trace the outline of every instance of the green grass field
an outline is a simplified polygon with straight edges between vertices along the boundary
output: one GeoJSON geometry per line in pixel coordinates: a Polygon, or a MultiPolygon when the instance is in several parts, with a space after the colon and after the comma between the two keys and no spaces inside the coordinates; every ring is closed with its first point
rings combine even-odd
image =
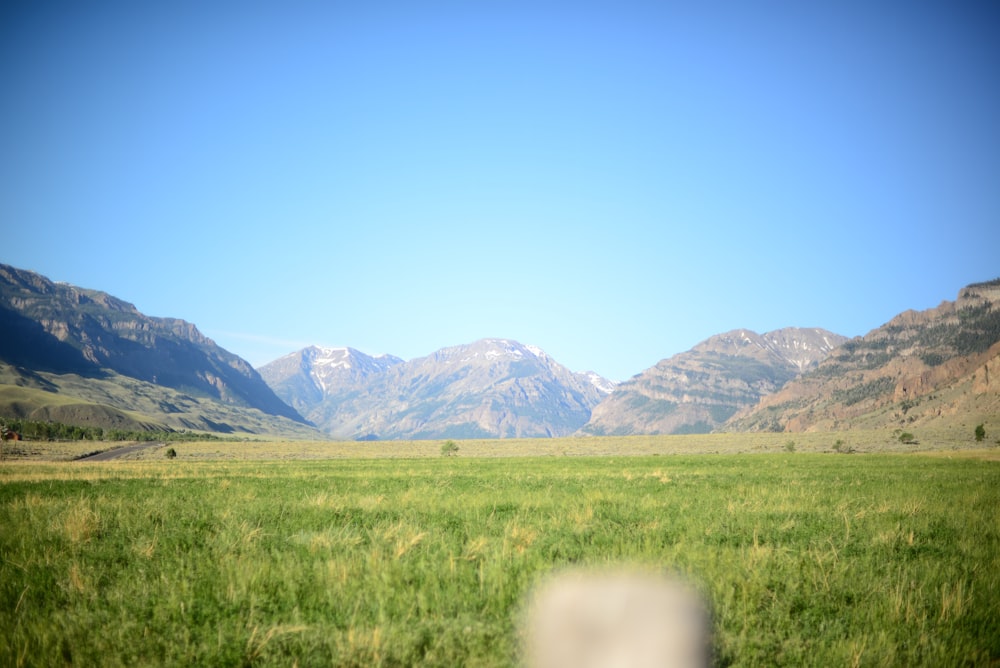
{"type": "Polygon", "coordinates": [[[547,574],[572,565],[633,564],[683,574],[703,591],[714,612],[719,665],[908,666],[998,665],[1000,659],[1000,462],[971,457],[793,452],[729,455],[564,456],[485,458],[464,457],[476,447],[460,443],[459,457],[261,461],[209,457],[217,443],[175,445],[179,458],[97,464],[16,462],[0,465],[0,665],[169,665],[516,666],[518,609],[532,585],[547,574]]]}

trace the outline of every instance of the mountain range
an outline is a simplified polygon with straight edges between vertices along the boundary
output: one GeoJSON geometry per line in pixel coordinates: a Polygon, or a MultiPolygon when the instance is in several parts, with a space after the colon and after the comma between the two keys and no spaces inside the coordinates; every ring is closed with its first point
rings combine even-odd
{"type": "Polygon", "coordinates": [[[847,339],[843,336],[821,329],[786,328],[762,334],[743,329],[713,336],[688,351],[663,360],[651,368],[620,384],[611,395],[594,409],[590,420],[582,429],[583,433],[601,435],[705,433],[721,428],[729,418],[740,410],[756,405],[764,397],[776,391],[793,378],[813,368],[847,339]]]}
{"type": "Polygon", "coordinates": [[[490,339],[449,347],[410,361],[387,355],[373,357],[351,348],[307,347],[256,369],[204,336],[194,324],[179,319],[150,317],[107,293],[54,282],[38,274],[0,264],[0,416],[119,428],[184,429],[222,433],[260,433],[302,438],[402,439],[543,437],[570,435],[685,433],[713,431],[788,431],[945,425],[989,422],[1000,414],[1000,279],[961,289],[956,300],[925,311],[906,311],[861,337],[851,339],[820,329],[785,328],[762,334],[740,329],[717,335],[618,384],[591,373],[573,373],[539,348],[506,339],[490,339]]]}
{"type": "Polygon", "coordinates": [[[0,316],[4,325],[0,344],[0,414],[22,418],[126,428],[145,427],[230,432],[270,431],[297,434],[316,434],[300,414],[277,397],[248,362],[216,345],[192,324],[180,319],[147,317],[131,304],[99,291],[53,282],[39,274],[0,264],[0,316]]]}
{"type": "Polygon", "coordinates": [[[259,368],[261,375],[282,399],[298,409],[317,426],[335,437],[362,439],[488,438],[564,436],[576,432],[589,418],[592,410],[613,388],[615,384],[593,373],[575,373],[565,368],[539,348],[504,339],[484,339],[470,344],[443,348],[430,355],[408,361],[390,356],[372,357],[351,348],[305,348],[259,368]]]}
{"type": "Polygon", "coordinates": [[[923,311],[906,311],[861,337],[845,342],[811,371],[786,383],[780,390],[763,398],[759,404],[735,416],[726,426],[732,431],[794,431],[893,427],[899,429],[922,426],[959,424],[969,432],[971,425],[997,419],[1000,412],[1000,279],[963,287],[955,301],[945,301],[937,307],[923,311]]]}

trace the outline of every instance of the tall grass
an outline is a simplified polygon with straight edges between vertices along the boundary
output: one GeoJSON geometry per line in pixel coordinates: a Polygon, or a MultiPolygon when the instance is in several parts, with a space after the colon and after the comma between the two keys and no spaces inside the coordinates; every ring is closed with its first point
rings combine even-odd
{"type": "Polygon", "coordinates": [[[0,468],[0,665],[171,665],[505,666],[517,664],[517,611],[533,583],[553,570],[572,565],[631,563],[681,573],[700,586],[715,613],[717,658],[721,665],[994,665],[1000,657],[1000,463],[912,456],[785,453],[735,456],[297,461],[293,462],[167,462],[100,465],[12,464],[0,468]]]}

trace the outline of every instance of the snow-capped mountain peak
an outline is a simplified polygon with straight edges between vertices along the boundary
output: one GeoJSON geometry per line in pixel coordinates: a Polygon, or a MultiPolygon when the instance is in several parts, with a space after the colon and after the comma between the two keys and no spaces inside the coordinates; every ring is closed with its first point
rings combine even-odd
{"type": "Polygon", "coordinates": [[[511,339],[491,338],[441,349],[429,355],[405,362],[392,356],[373,357],[349,348],[310,348],[289,363],[286,357],[259,370],[279,395],[293,405],[301,405],[305,416],[333,436],[353,438],[517,437],[564,435],[574,432],[589,419],[591,409],[613,390],[614,384],[594,373],[575,373],[562,366],[537,346],[527,346],[511,339]]]}
{"type": "Polygon", "coordinates": [[[599,391],[604,394],[611,394],[620,383],[617,381],[610,380],[594,372],[584,372],[583,374],[592,385],[599,391]]]}

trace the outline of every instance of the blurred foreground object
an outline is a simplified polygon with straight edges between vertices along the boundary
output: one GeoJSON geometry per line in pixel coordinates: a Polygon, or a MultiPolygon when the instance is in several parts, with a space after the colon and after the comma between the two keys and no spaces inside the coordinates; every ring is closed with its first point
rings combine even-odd
{"type": "Polygon", "coordinates": [[[523,625],[526,668],[705,668],[711,663],[711,637],[709,613],[702,599],[692,587],[679,580],[648,572],[621,569],[617,571],[575,571],[562,573],[543,583],[534,593],[526,609],[523,625]]]}

